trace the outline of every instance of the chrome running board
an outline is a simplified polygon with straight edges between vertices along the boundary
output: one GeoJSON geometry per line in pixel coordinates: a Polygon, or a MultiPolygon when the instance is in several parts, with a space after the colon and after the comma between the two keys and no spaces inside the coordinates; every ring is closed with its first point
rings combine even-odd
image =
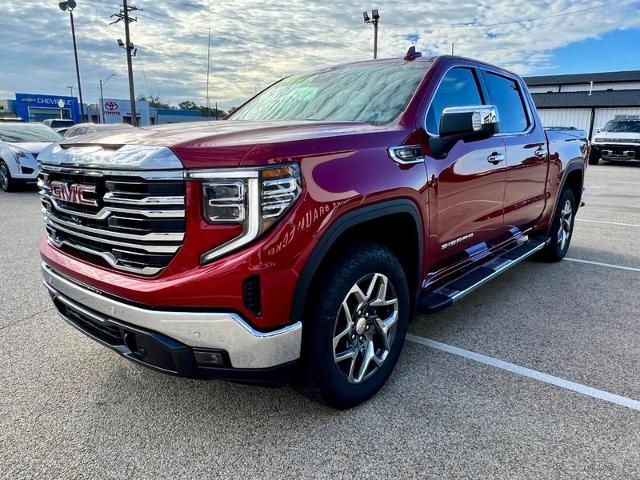
{"type": "Polygon", "coordinates": [[[510,250],[476,267],[459,277],[433,290],[423,292],[420,296],[418,304],[418,311],[422,313],[434,313],[447,307],[506,271],[544,248],[549,243],[549,238],[536,237],[532,238],[510,250]]]}

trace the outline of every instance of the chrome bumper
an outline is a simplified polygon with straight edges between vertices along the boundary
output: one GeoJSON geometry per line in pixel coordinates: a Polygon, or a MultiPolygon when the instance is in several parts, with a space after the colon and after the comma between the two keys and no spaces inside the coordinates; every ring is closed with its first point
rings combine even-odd
{"type": "Polygon", "coordinates": [[[297,360],[300,356],[302,329],[301,321],[275,331],[261,332],[254,329],[239,316],[233,313],[188,312],[152,310],[138,307],[106,297],[95,291],[80,285],[58,274],[48,264],[42,263],[41,268],[45,286],[61,303],[89,314],[98,319],[104,317],[160,333],[172,338],[190,347],[226,350],[233,368],[252,369],[262,369],[276,366],[297,360]]]}

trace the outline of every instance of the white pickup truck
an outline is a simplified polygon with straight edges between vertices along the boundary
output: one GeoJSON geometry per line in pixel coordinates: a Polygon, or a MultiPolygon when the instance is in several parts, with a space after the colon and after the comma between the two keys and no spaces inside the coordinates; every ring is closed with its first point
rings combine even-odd
{"type": "Polygon", "coordinates": [[[619,161],[640,161],[640,116],[616,116],[605,125],[604,128],[598,130],[597,133],[593,139],[590,160],[590,164],[598,164],[600,160],[619,161]]]}

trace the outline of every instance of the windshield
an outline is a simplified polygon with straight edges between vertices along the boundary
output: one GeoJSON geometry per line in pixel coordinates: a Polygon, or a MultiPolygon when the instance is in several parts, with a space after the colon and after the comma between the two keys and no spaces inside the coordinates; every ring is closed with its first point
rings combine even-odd
{"type": "Polygon", "coordinates": [[[49,125],[53,128],[59,128],[68,127],[74,125],[74,122],[71,120],[59,119],[61,120],[52,120],[49,125]]]}
{"type": "Polygon", "coordinates": [[[0,125],[0,140],[6,142],[56,142],[61,141],[62,137],[45,125],[37,124],[7,124],[5,125],[0,125]]]}
{"type": "Polygon", "coordinates": [[[236,120],[309,120],[332,121],[357,121],[375,124],[383,124],[395,120],[406,107],[424,74],[431,64],[426,62],[413,62],[395,63],[384,64],[379,63],[354,65],[307,74],[288,77],[267,89],[237,111],[230,118],[236,120]]]}
{"type": "Polygon", "coordinates": [[[640,120],[612,120],[607,123],[602,131],[611,132],[640,133],[640,120]]]}

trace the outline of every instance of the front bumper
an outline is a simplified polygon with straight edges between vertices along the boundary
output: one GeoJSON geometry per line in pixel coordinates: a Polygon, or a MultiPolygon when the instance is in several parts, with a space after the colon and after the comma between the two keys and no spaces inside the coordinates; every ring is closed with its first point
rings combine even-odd
{"type": "Polygon", "coordinates": [[[603,159],[613,161],[640,161],[640,145],[610,144],[592,144],[592,151],[603,159]]]}
{"type": "Polygon", "coordinates": [[[263,383],[281,383],[287,376],[282,373],[293,373],[296,361],[300,356],[302,325],[298,322],[275,331],[263,332],[254,329],[235,313],[192,311],[170,311],[145,308],[114,299],[79,284],[57,273],[44,262],[41,267],[45,285],[51,293],[55,304],[63,318],[84,333],[130,359],[165,372],[193,378],[222,378],[263,383]],[[220,363],[202,363],[202,359],[219,359],[220,363]]]}

